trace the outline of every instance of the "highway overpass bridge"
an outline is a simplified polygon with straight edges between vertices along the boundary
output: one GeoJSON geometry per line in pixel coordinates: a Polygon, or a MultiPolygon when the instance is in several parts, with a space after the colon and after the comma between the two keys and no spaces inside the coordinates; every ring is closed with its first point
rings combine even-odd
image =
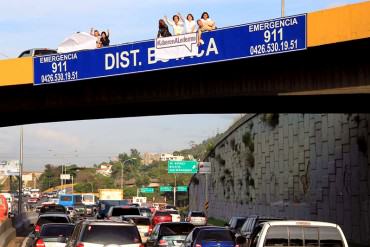
{"type": "MultiPolygon", "coordinates": [[[[65,83],[52,83],[48,85],[33,85],[39,82],[39,72],[36,68],[36,59],[28,58],[5,60],[0,61],[0,97],[2,101],[0,108],[0,126],[56,121],[132,116],[191,113],[252,112],[273,110],[291,112],[305,110],[299,103],[332,100],[331,95],[358,95],[355,99],[359,106],[355,110],[366,109],[366,94],[370,93],[370,2],[365,2],[306,14],[305,49],[289,52],[249,58],[227,59],[221,62],[208,61],[203,64],[187,64],[187,66],[164,66],[158,70],[147,71],[143,73],[119,74],[107,77],[101,76],[65,83]],[[259,106],[267,99],[273,99],[274,103],[269,103],[265,109],[259,106]],[[326,95],[319,98],[306,95],[326,95]]],[[[338,100],[333,104],[324,104],[317,111],[329,111],[339,105],[343,111],[350,110],[346,101],[338,100]]],[[[234,28],[226,29],[204,34],[205,39],[209,39],[208,48],[215,53],[214,47],[210,46],[210,40],[221,33],[225,34],[234,28]]],[[[217,47],[221,50],[226,47],[217,47]]]]}

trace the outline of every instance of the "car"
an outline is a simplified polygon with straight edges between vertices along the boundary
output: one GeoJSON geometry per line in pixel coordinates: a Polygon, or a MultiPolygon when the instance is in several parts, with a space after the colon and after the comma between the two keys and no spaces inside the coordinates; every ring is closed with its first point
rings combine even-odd
{"type": "Polygon", "coordinates": [[[34,227],[33,234],[34,236],[32,237],[35,237],[35,234],[39,233],[41,229],[41,228],[44,224],[53,223],[73,223],[71,219],[68,215],[64,214],[53,214],[49,213],[51,214],[41,214],[38,219],[34,227]]]}
{"type": "Polygon", "coordinates": [[[68,212],[66,208],[64,206],[55,204],[45,204],[47,205],[42,205],[40,209],[40,214],[55,213],[68,214],[68,212]]]}
{"type": "Polygon", "coordinates": [[[96,207],[95,205],[85,205],[86,211],[86,215],[89,216],[93,216],[95,215],[96,207]]]}
{"type": "Polygon", "coordinates": [[[179,222],[181,221],[181,217],[178,211],[176,210],[170,209],[166,209],[166,210],[172,217],[172,222],[179,222]]]}
{"type": "Polygon", "coordinates": [[[168,211],[164,210],[156,210],[152,217],[152,225],[154,226],[159,223],[164,222],[172,222],[172,217],[170,213],[168,211]]]}
{"type": "Polygon", "coordinates": [[[249,240],[252,233],[257,226],[262,223],[268,221],[281,220],[285,220],[284,218],[274,217],[270,217],[254,215],[250,215],[246,220],[243,225],[240,229],[236,234],[236,237],[241,236],[245,237],[247,240],[248,241],[249,240]]]}
{"type": "Polygon", "coordinates": [[[40,232],[36,236],[34,240],[33,241],[32,247],[64,247],[66,244],[66,242],[71,235],[74,229],[75,224],[63,223],[51,223],[49,224],[44,224],[41,228],[40,232]]]}
{"type": "Polygon", "coordinates": [[[235,234],[240,231],[241,228],[245,222],[247,218],[248,217],[243,217],[237,216],[239,217],[232,217],[226,225],[225,223],[225,227],[229,229],[235,234]]]}
{"type": "Polygon", "coordinates": [[[146,217],[150,217],[151,219],[152,215],[152,212],[150,208],[144,207],[139,207],[139,210],[141,215],[146,217]]]}
{"type": "Polygon", "coordinates": [[[136,207],[120,206],[111,206],[107,214],[107,219],[121,219],[122,216],[129,215],[135,215],[139,216],[141,215],[139,210],[140,209],[136,207]]]}
{"type": "Polygon", "coordinates": [[[43,48],[34,48],[22,52],[18,57],[18,58],[25,57],[30,57],[41,56],[46,55],[57,54],[57,51],[53,49],[43,48]]]}
{"type": "Polygon", "coordinates": [[[208,220],[204,212],[200,211],[190,211],[188,214],[187,218],[186,216],[186,221],[191,223],[197,226],[202,226],[207,225],[207,222],[208,220]]]}
{"type": "Polygon", "coordinates": [[[186,222],[168,222],[164,223],[160,223],[155,226],[153,230],[146,243],[147,247],[161,247],[165,246],[172,247],[178,246],[184,243],[187,236],[193,229],[194,225],[190,223],[186,222]]]}
{"type": "Polygon", "coordinates": [[[29,198],[27,201],[27,203],[32,204],[34,204],[38,202],[38,199],[36,198],[29,198]]]}
{"type": "Polygon", "coordinates": [[[127,200],[99,200],[97,207],[97,219],[102,219],[106,218],[108,212],[111,206],[126,206],[129,204],[127,200]]]}
{"type": "Polygon", "coordinates": [[[149,217],[133,215],[124,215],[126,216],[122,216],[122,220],[125,221],[127,221],[132,220],[136,225],[140,233],[141,237],[143,243],[146,243],[147,239],[147,238],[152,231],[152,227],[150,218],[149,217]]]}
{"type": "Polygon", "coordinates": [[[73,220],[77,219],[77,214],[73,207],[71,206],[67,207],[66,208],[66,209],[69,215],[73,220]]]}
{"type": "Polygon", "coordinates": [[[73,232],[71,237],[67,243],[66,247],[101,247],[105,246],[136,247],[144,247],[138,229],[135,224],[128,222],[121,221],[101,220],[85,220],[78,223],[75,228],[73,232]]]}
{"type": "MultiPolygon", "coordinates": [[[[315,246],[348,247],[348,244],[344,235],[339,225],[327,222],[309,221],[290,221],[286,220],[284,221],[268,221],[260,224],[250,239],[248,246],[251,247],[276,246],[315,246]]],[[[246,241],[245,237],[242,241],[246,241]]]]}
{"type": "Polygon", "coordinates": [[[201,227],[195,227],[189,234],[186,238],[183,247],[211,247],[215,246],[220,247],[236,247],[236,239],[234,235],[230,230],[223,227],[209,226],[205,226],[201,227]]]}
{"type": "Polygon", "coordinates": [[[171,205],[167,205],[166,204],[165,209],[170,209],[177,210],[177,208],[175,206],[171,205]]]}
{"type": "Polygon", "coordinates": [[[77,216],[85,216],[86,214],[86,206],[82,204],[78,204],[73,206],[75,213],[76,211],[77,216]]]}

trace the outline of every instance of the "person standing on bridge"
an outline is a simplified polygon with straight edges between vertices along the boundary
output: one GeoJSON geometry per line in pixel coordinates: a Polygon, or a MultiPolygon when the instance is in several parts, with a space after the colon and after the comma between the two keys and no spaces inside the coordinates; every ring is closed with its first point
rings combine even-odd
{"type": "Polygon", "coordinates": [[[173,27],[174,35],[180,35],[184,33],[184,22],[180,20],[179,14],[173,16],[173,22],[168,20],[167,16],[164,16],[164,18],[165,22],[173,27]]]}
{"type": "Polygon", "coordinates": [[[101,32],[101,36],[100,41],[103,47],[105,47],[109,46],[110,42],[109,37],[110,33],[108,28],[107,33],[104,31],[101,32]]]}
{"type": "Polygon", "coordinates": [[[168,29],[168,27],[164,20],[162,19],[160,19],[159,22],[159,28],[157,36],[157,38],[163,37],[167,37],[172,36],[168,29]]]}
{"type": "Polygon", "coordinates": [[[185,33],[192,33],[196,32],[196,23],[192,14],[190,12],[187,16],[185,21],[184,19],[180,13],[179,12],[179,16],[182,21],[185,22],[185,33]]]}
{"type": "Polygon", "coordinates": [[[207,12],[203,12],[201,16],[201,19],[204,25],[204,28],[208,30],[207,31],[215,30],[216,28],[215,22],[209,18],[209,14],[207,12]]]}
{"type": "Polygon", "coordinates": [[[91,28],[90,33],[90,35],[94,36],[96,39],[96,47],[98,48],[102,47],[101,46],[100,38],[101,38],[100,34],[98,30],[93,30],[95,29],[91,28]]]}

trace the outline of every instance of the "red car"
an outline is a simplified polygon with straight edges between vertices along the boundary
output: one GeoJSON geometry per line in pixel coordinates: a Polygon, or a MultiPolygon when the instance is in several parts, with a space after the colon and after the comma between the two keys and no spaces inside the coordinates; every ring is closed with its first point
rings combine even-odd
{"type": "Polygon", "coordinates": [[[159,223],[164,222],[172,222],[172,217],[168,211],[161,210],[157,210],[153,215],[152,220],[152,225],[154,226],[159,223]]]}

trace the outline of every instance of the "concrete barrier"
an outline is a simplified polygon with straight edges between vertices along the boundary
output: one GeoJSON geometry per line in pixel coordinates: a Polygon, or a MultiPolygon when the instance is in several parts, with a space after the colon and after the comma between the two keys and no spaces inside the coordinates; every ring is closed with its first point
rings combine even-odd
{"type": "Polygon", "coordinates": [[[12,225],[12,221],[10,219],[6,219],[5,221],[0,222],[0,245],[1,247],[5,247],[8,246],[9,243],[16,238],[16,231],[13,227],[12,225]]]}

